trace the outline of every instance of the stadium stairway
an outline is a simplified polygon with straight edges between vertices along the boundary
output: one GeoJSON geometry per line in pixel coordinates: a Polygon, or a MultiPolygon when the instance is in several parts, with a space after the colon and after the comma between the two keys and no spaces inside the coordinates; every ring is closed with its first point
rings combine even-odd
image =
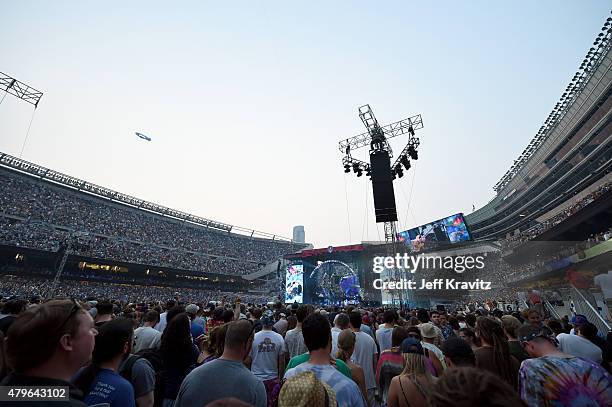
{"type": "Polygon", "coordinates": [[[612,329],[610,323],[603,318],[598,311],[594,301],[592,303],[586,298],[593,295],[589,293],[584,293],[579,289],[574,286],[572,286],[570,293],[574,309],[576,314],[581,314],[587,317],[587,320],[597,326],[598,331],[605,333],[610,332],[612,329]]]}

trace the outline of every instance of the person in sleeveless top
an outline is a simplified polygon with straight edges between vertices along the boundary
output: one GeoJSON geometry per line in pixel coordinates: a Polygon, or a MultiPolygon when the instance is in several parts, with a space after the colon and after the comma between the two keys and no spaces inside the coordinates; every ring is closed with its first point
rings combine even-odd
{"type": "Polygon", "coordinates": [[[404,369],[400,375],[393,378],[390,385],[387,403],[387,407],[426,407],[429,393],[431,388],[435,383],[437,379],[432,376],[427,365],[423,347],[417,339],[413,338],[407,338],[402,342],[401,349],[405,363],[404,369]]]}

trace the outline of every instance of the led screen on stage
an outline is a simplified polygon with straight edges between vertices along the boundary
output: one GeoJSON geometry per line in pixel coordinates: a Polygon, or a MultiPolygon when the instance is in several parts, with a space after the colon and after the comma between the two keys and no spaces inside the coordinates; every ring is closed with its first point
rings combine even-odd
{"type": "Polygon", "coordinates": [[[414,251],[419,251],[437,242],[450,243],[454,243],[471,240],[471,235],[463,217],[462,212],[406,231],[400,232],[398,235],[399,240],[403,242],[414,251]]]}
{"type": "Polygon", "coordinates": [[[304,269],[302,264],[295,264],[287,266],[286,271],[286,281],[285,302],[288,303],[303,303],[303,289],[304,285],[303,280],[303,269],[304,269]]]}

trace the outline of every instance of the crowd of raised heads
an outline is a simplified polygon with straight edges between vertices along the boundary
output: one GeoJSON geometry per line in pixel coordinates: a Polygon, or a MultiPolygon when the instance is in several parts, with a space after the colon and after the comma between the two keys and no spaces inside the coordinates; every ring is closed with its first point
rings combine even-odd
{"type": "Polygon", "coordinates": [[[90,234],[82,238],[83,244],[73,248],[80,256],[97,258],[162,267],[230,274],[246,274],[257,270],[261,264],[298,250],[306,246],[285,241],[253,238],[236,234],[213,230],[134,209],[24,176],[4,171],[0,171],[0,227],[0,244],[57,252],[61,243],[69,237],[71,230],[90,234]]]}
{"type": "Polygon", "coordinates": [[[557,320],[541,315],[536,307],[519,312],[480,309],[473,312],[418,309],[401,311],[387,308],[327,307],[293,304],[256,305],[252,303],[219,301],[205,304],[171,299],[162,304],[122,304],[117,300],[102,299],[83,302],[72,299],[32,300],[13,299],[3,302],[0,317],[0,386],[69,386],[69,406],[151,407],[254,406],[258,407],[407,406],[537,406],[549,405],[612,406],[612,334],[601,332],[581,314],[557,320]]]}

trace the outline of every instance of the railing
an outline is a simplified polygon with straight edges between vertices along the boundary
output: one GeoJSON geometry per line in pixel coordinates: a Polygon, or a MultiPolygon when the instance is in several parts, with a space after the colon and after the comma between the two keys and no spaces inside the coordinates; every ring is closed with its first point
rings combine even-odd
{"type": "Polygon", "coordinates": [[[576,313],[584,315],[588,320],[588,321],[592,323],[598,328],[599,332],[608,333],[611,329],[610,324],[600,315],[590,302],[585,297],[576,287],[572,285],[571,296],[575,307],[576,313]]]}
{"type": "Polygon", "coordinates": [[[556,319],[560,321],[561,317],[553,305],[548,301],[544,301],[544,306],[546,311],[552,316],[556,319]]]}

